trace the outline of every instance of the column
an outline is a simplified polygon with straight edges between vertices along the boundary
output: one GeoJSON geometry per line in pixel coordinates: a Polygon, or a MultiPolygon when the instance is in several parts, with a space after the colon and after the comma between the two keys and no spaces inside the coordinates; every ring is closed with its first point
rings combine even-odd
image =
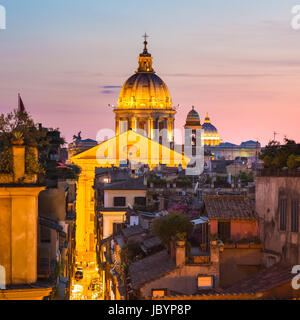
{"type": "Polygon", "coordinates": [[[172,118],[168,118],[168,136],[169,142],[173,142],[174,140],[174,119],[172,118]]]}
{"type": "Polygon", "coordinates": [[[137,118],[136,117],[132,117],[131,122],[131,126],[132,130],[136,131],[137,129],[137,118]]]}
{"type": "Polygon", "coordinates": [[[148,131],[148,138],[152,139],[153,137],[153,118],[148,118],[148,129],[147,127],[148,131]]]}
{"type": "Polygon", "coordinates": [[[118,118],[116,118],[115,133],[117,135],[121,134],[120,133],[120,122],[119,124],[120,119],[118,118]]]}
{"type": "Polygon", "coordinates": [[[94,191],[93,187],[94,183],[94,177],[95,175],[94,170],[89,170],[82,167],[82,171],[79,177],[77,184],[76,207],[76,250],[78,255],[78,259],[85,259],[90,252],[90,234],[94,234],[94,219],[90,218],[94,216],[94,191]]]}

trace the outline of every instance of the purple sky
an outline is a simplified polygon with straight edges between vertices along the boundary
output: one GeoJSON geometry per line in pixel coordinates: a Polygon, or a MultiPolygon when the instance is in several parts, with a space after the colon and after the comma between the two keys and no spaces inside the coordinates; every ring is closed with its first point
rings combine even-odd
{"type": "Polygon", "coordinates": [[[17,93],[21,93],[26,107],[36,121],[50,127],[59,127],[68,142],[76,132],[82,131],[82,137],[95,139],[98,131],[103,128],[114,128],[114,115],[108,104],[117,104],[120,87],[137,68],[137,55],[142,51],[142,35],[145,31],[150,34],[149,49],[154,58],[154,69],[168,85],[174,105],[182,105],[176,117],[176,127],[182,127],[188,112],[193,104],[203,120],[207,111],[213,123],[218,129],[222,140],[237,143],[251,139],[261,141],[264,145],[272,138],[274,130],[279,133],[277,137],[281,142],[285,135],[300,142],[299,120],[300,116],[300,32],[291,28],[291,9],[297,2],[288,0],[265,0],[233,1],[209,0],[203,1],[155,0],[148,2],[146,7],[137,0],[127,1],[69,0],[36,1],[1,0],[7,11],[7,29],[0,32],[0,112],[7,112],[17,106],[17,93]]]}

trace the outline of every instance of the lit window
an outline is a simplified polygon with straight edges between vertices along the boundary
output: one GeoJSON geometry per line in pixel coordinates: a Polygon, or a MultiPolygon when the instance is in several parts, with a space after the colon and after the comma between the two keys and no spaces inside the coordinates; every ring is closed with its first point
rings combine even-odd
{"type": "Polygon", "coordinates": [[[198,276],[198,289],[209,289],[213,288],[213,276],[204,276],[200,275],[202,276],[198,276]]]}
{"type": "Polygon", "coordinates": [[[167,290],[165,289],[153,289],[152,292],[152,297],[162,297],[166,296],[166,294],[167,290]]]}

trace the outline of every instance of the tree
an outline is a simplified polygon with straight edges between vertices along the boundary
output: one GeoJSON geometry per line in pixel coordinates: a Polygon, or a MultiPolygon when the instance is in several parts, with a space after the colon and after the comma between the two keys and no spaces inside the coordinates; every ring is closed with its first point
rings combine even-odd
{"type": "Polygon", "coordinates": [[[189,235],[193,230],[193,226],[190,221],[188,216],[180,212],[172,211],[168,216],[161,217],[154,219],[152,225],[151,229],[152,233],[160,239],[163,244],[170,248],[170,242],[179,237],[183,234],[189,235]]]}
{"type": "Polygon", "coordinates": [[[298,166],[298,162],[296,156],[293,154],[292,154],[288,157],[287,162],[287,164],[288,168],[293,169],[297,167],[298,166]]]}
{"type": "MultiPolygon", "coordinates": [[[[11,144],[18,136],[21,137],[26,147],[25,160],[27,174],[37,174],[46,173],[46,176],[53,174],[53,167],[56,171],[56,161],[50,161],[49,157],[49,153],[59,149],[63,145],[65,144],[65,140],[60,135],[59,129],[45,128],[40,124],[35,124],[33,120],[26,111],[13,110],[13,111],[7,114],[0,114],[0,172],[5,173],[12,173],[12,159],[11,144]],[[37,147],[39,154],[39,162],[36,162],[34,155],[30,146],[37,147]]],[[[68,172],[63,174],[65,175],[76,178],[79,170],[73,166],[72,166],[68,172]]]]}
{"type": "Polygon", "coordinates": [[[281,145],[276,141],[270,141],[269,143],[260,154],[260,159],[263,159],[266,168],[276,168],[280,169],[286,166],[293,165],[291,166],[297,165],[292,161],[293,157],[290,158],[292,160],[288,161],[290,156],[293,155],[297,158],[297,156],[300,156],[300,144],[298,144],[293,140],[285,138],[285,144],[281,145]]]}
{"type": "Polygon", "coordinates": [[[272,157],[270,155],[266,155],[266,157],[265,155],[263,159],[264,165],[267,169],[268,168],[272,166],[272,157]]]}

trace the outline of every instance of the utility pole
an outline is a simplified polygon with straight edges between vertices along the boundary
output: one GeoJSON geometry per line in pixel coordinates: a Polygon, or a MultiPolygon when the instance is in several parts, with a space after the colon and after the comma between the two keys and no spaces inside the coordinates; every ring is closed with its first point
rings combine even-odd
{"type": "Polygon", "coordinates": [[[275,131],[273,132],[274,136],[274,141],[276,141],[276,135],[280,134],[275,131]]]}

